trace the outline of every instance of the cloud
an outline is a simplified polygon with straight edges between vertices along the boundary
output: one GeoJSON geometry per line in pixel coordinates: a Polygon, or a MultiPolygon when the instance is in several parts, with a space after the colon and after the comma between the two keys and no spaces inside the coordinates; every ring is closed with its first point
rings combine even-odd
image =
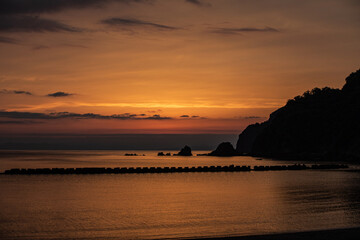
{"type": "Polygon", "coordinates": [[[146,117],[142,114],[139,115],[135,114],[126,113],[122,114],[106,115],[97,114],[93,113],[85,113],[85,114],[65,112],[56,112],[47,114],[45,113],[26,112],[8,111],[0,111],[0,118],[17,119],[41,119],[45,120],[62,119],[106,119],[111,120],[109,119],[122,120],[162,120],[173,119],[170,117],[163,117],[157,114],[152,116],[146,117]]]}
{"type": "MultiPolygon", "coordinates": [[[[73,27],[58,21],[29,15],[30,14],[37,14],[57,12],[68,9],[80,9],[90,7],[101,7],[110,2],[115,2],[127,4],[134,3],[150,3],[154,0],[0,0],[0,32],[81,32],[85,30],[79,28],[73,27]]],[[[15,43],[14,41],[8,38],[0,37],[0,42],[5,43],[15,43]]]]}
{"type": "Polygon", "coordinates": [[[12,90],[2,89],[1,91],[0,89],[0,94],[21,94],[28,95],[32,95],[32,93],[27,91],[17,90],[12,90]]]}
{"type": "Polygon", "coordinates": [[[199,6],[203,7],[204,6],[211,6],[211,4],[207,3],[202,2],[204,1],[198,0],[185,0],[185,2],[193,4],[199,6]]]}
{"type": "Polygon", "coordinates": [[[3,124],[37,124],[42,123],[41,121],[25,120],[11,120],[7,121],[0,121],[0,125],[3,124]]]}
{"type": "Polygon", "coordinates": [[[14,44],[18,44],[18,41],[12,38],[1,36],[0,37],[0,43],[14,44]]]}
{"type": "Polygon", "coordinates": [[[0,32],[80,32],[84,30],[67,25],[55,20],[48,19],[42,18],[35,16],[0,16],[0,32]]]}
{"type": "Polygon", "coordinates": [[[160,109],[156,109],[158,110],[154,110],[146,111],[149,113],[155,113],[162,112],[162,110],[160,109]]]}
{"type": "Polygon", "coordinates": [[[150,27],[161,30],[176,30],[180,28],[178,28],[166,25],[159,24],[141,20],[136,19],[122,18],[109,18],[101,21],[101,23],[111,26],[118,27],[150,27]]]}
{"type": "Polygon", "coordinates": [[[58,46],[60,47],[64,47],[77,48],[87,49],[90,48],[84,45],[76,44],[62,44],[58,46]]]}
{"type": "Polygon", "coordinates": [[[53,48],[75,48],[82,49],[86,49],[90,48],[84,45],[76,44],[60,44],[58,45],[51,45],[53,46],[41,45],[35,46],[31,49],[36,50],[43,50],[53,48]]]}
{"type": "Polygon", "coordinates": [[[59,92],[51,93],[50,93],[45,96],[52,97],[65,97],[75,95],[71,93],[67,93],[60,91],[59,92]]]}
{"type": "Polygon", "coordinates": [[[110,2],[116,2],[128,4],[133,3],[141,3],[152,2],[152,0],[0,0],[0,14],[7,14],[5,15],[14,14],[33,14],[57,12],[68,9],[80,9],[90,7],[101,7],[110,2]]]}
{"type": "Polygon", "coordinates": [[[172,119],[171,117],[161,117],[160,115],[156,114],[154,115],[149,117],[143,118],[146,119],[152,119],[159,120],[172,119]]]}
{"type": "Polygon", "coordinates": [[[260,28],[244,27],[246,28],[216,28],[210,32],[213,32],[211,33],[224,34],[236,34],[247,33],[266,32],[279,32],[279,30],[275,28],[270,27],[260,28]]]}
{"type": "Polygon", "coordinates": [[[205,117],[201,117],[197,115],[191,115],[193,116],[185,115],[181,115],[180,118],[193,119],[208,119],[205,117]]]}
{"type": "Polygon", "coordinates": [[[243,118],[248,119],[260,119],[265,117],[255,116],[247,116],[243,118]]]}
{"type": "Polygon", "coordinates": [[[48,49],[51,47],[44,45],[39,45],[34,47],[33,46],[33,50],[39,50],[48,49]]]}

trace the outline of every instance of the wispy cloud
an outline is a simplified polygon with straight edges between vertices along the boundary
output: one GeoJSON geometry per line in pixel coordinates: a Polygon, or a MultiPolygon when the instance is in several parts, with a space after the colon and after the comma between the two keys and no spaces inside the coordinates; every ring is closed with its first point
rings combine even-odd
{"type": "Polygon", "coordinates": [[[233,34],[252,33],[262,33],[260,32],[266,33],[270,33],[281,32],[277,29],[272,27],[256,28],[249,27],[246,27],[242,28],[215,28],[211,30],[212,33],[223,34],[233,34]]]}
{"type": "Polygon", "coordinates": [[[12,90],[2,89],[1,91],[0,89],[0,94],[21,94],[28,95],[32,95],[32,93],[27,91],[19,90],[12,90]]]}
{"type": "Polygon", "coordinates": [[[84,45],[78,44],[59,44],[57,45],[38,45],[33,47],[32,49],[35,50],[42,50],[56,48],[73,48],[84,49],[88,49],[90,48],[84,45]]]}
{"type": "Polygon", "coordinates": [[[48,49],[51,47],[44,45],[39,45],[34,47],[33,46],[33,50],[39,50],[48,49]]]}
{"type": "Polygon", "coordinates": [[[152,2],[152,0],[0,0],[0,14],[32,14],[57,12],[62,11],[68,9],[79,9],[91,7],[101,7],[110,2],[115,2],[127,4],[134,3],[145,3],[152,2]]]}
{"type": "MultiPolygon", "coordinates": [[[[85,30],[68,25],[59,21],[40,17],[38,16],[33,16],[33,14],[52,13],[62,11],[68,9],[81,9],[91,7],[102,7],[111,2],[116,2],[125,4],[138,3],[152,3],[154,0],[50,0],[0,0],[0,32],[82,32],[85,30]]],[[[0,37],[0,43],[15,43],[15,41],[9,38],[0,37]]]]}
{"type": "Polygon", "coordinates": [[[160,30],[176,30],[180,28],[156,23],[141,20],[137,19],[123,18],[119,18],[113,17],[115,18],[110,18],[102,20],[101,23],[105,24],[109,26],[118,27],[149,27],[160,30]]]}
{"type": "Polygon", "coordinates": [[[161,117],[161,115],[157,114],[155,114],[155,115],[144,118],[137,118],[140,119],[148,119],[159,120],[170,119],[174,119],[170,117],[161,117]]]}
{"type": "Polygon", "coordinates": [[[181,114],[180,119],[189,119],[193,120],[200,119],[209,119],[206,117],[201,117],[197,115],[193,115],[193,116],[188,115],[184,114],[186,115],[182,115],[181,114]]]}
{"type": "Polygon", "coordinates": [[[45,96],[52,97],[66,97],[74,95],[75,94],[63,92],[61,91],[57,91],[59,92],[51,93],[50,93],[45,96]]]}
{"type": "Polygon", "coordinates": [[[0,43],[14,44],[18,44],[18,41],[12,38],[1,36],[0,37],[0,43]]]}
{"type": "Polygon", "coordinates": [[[55,20],[48,19],[42,18],[35,16],[22,16],[13,15],[9,16],[0,16],[0,32],[80,32],[84,30],[77,28],[65,24],[55,20]]]}
{"type": "Polygon", "coordinates": [[[247,116],[243,118],[246,119],[261,119],[266,117],[256,116],[247,116]]]}
{"type": "Polygon", "coordinates": [[[40,121],[26,120],[10,120],[6,121],[6,120],[4,121],[0,121],[0,125],[5,124],[20,124],[18,125],[23,124],[35,124],[44,123],[40,121]]]}
{"type": "Polygon", "coordinates": [[[162,120],[173,119],[170,117],[163,117],[157,114],[156,115],[148,116],[127,113],[121,114],[108,115],[104,115],[92,113],[85,113],[85,114],[66,112],[55,112],[47,114],[47,113],[26,112],[8,111],[0,111],[0,118],[15,119],[42,119],[46,120],[59,119],[100,119],[131,120],[162,120]]]}
{"type": "Polygon", "coordinates": [[[193,4],[197,6],[204,7],[204,6],[208,7],[212,5],[201,0],[185,0],[185,2],[193,4]]]}

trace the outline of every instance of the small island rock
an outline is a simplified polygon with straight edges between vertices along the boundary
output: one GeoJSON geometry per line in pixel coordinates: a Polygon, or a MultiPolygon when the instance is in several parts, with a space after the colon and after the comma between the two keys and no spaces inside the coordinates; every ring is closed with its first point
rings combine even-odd
{"type": "Polygon", "coordinates": [[[183,147],[178,154],[175,155],[182,156],[192,156],[192,152],[190,147],[186,145],[186,146],[183,147]]]}
{"type": "Polygon", "coordinates": [[[208,154],[210,156],[237,156],[238,154],[231,143],[229,142],[223,142],[215,150],[208,154]]]}

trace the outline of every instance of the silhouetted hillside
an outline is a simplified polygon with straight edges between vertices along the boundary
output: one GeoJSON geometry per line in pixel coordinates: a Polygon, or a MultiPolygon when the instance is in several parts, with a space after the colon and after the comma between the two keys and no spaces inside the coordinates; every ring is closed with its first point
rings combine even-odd
{"type": "Polygon", "coordinates": [[[337,160],[360,160],[360,70],[350,74],[346,79],[346,83],[342,89],[334,89],[326,87],[322,89],[316,88],[310,91],[305,92],[302,96],[297,96],[293,99],[289,100],[285,106],[273,112],[268,120],[260,124],[259,123],[248,126],[239,136],[236,148],[237,154],[246,154],[258,156],[281,158],[308,159],[337,160]]]}

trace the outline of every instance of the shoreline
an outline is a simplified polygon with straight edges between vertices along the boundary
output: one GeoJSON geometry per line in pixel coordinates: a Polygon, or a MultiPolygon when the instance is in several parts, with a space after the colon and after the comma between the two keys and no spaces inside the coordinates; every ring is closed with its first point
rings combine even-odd
{"type": "MultiPolygon", "coordinates": [[[[337,240],[341,239],[342,240],[355,240],[360,239],[360,227],[356,227],[352,228],[333,229],[325,230],[319,230],[299,232],[280,233],[274,234],[251,235],[245,236],[234,236],[212,237],[185,238],[179,238],[182,240],[333,240],[331,239],[337,240]]],[[[167,240],[180,239],[178,238],[168,238],[167,240]]]]}

